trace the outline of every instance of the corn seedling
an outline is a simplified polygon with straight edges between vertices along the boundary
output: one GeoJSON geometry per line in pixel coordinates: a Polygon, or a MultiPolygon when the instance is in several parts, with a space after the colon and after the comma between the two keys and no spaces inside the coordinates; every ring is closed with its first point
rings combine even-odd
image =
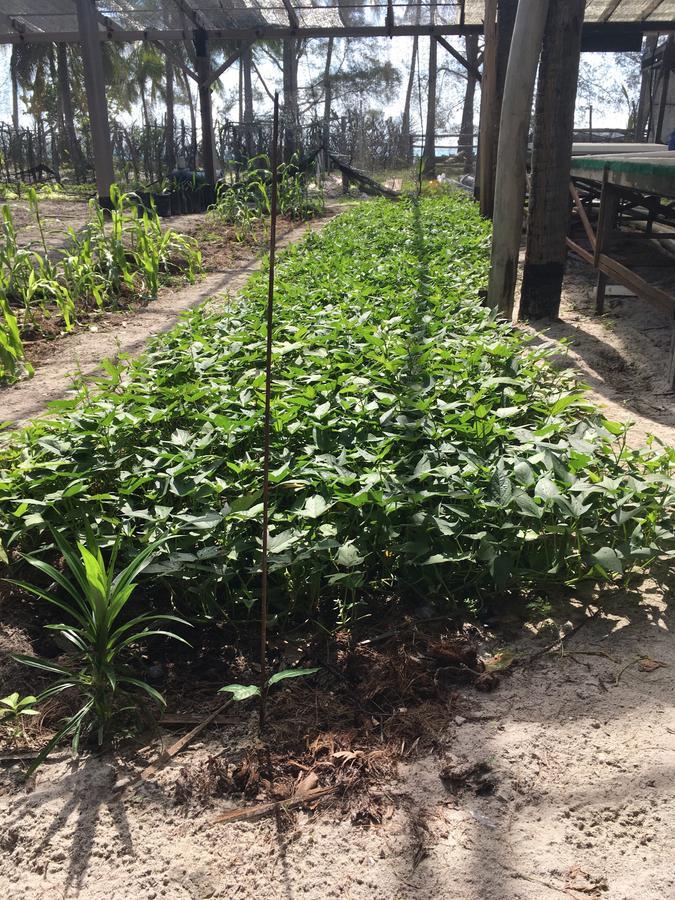
{"type": "Polygon", "coordinates": [[[0,237],[0,380],[16,377],[23,354],[22,333],[39,328],[41,319],[58,313],[67,332],[73,329],[79,310],[115,306],[120,297],[153,300],[162,284],[169,276],[180,273],[191,283],[201,270],[201,255],[194,241],[163,228],[154,209],[140,214],[134,197],[114,187],[111,191],[112,207],[108,216],[96,203],[92,203],[92,217],[89,225],[77,233],[69,228],[67,247],[61,251],[49,250],[37,192],[32,188],[26,193],[39,236],[40,250],[20,248],[9,207],[2,207],[2,233],[0,237]]]}

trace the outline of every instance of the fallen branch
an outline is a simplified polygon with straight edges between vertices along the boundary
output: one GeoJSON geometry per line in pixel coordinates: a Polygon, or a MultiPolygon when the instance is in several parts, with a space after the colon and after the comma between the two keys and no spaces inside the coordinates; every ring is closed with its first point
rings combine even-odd
{"type": "MultiPolygon", "coordinates": [[[[159,725],[173,728],[182,726],[193,725],[199,725],[203,721],[201,716],[193,715],[184,715],[176,714],[163,716],[159,721],[159,725]]],[[[219,715],[210,724],[223,725],[235,724],[241,720],[234,716],[223,716],[219,715]]]]}
{"type": "MultiPolygon", "coordinates": [[[[0,754],[0,764],[11,762],[35,761],[42,751],[27,751],[25,752],[17,752],[0,754]]],[[[60,762],[71,757],[71,753],[63,753],[65,754],[49,755],[43,761],[51,763],[60,762]]]]}
{"type": "Polygon", "coordinates": [[[337,787],[329,787],[325,788],[318,788],[286,800],[265,802],[252,807],[242,807],[231,810],[215,818],[210,826],[218,824],[242,821],[250,821],[272,813],[291,810],[308,803],[322,799],[336,792],[337,787]]]}
{"type": "Polygon", "coordinates": [[[377,635],[357,642],[357,646],[367,646],[399,635],[404,632],[415,630],[419,627],[430,623],[434,623],[451,620],[453,616],[447,615],[442,615],[423,619],[422,618],[403,623],[399,626],[377,635]]]}
{"type": "Polygon", "coordinates": [[[573,897],[577,900],[578,896],[576,892],[573,893],[571,889],[559,887],[551,882],[547,882],[518,871],[496,860],[498,866],[509,875],[512,879],[522,880],[545,887],[553,891],[573,897]]]}
{"type": "Polygon", "coordinates": [[[561,637],[559,637],[548,645],[532,654],[522,661],[514,660],[514,665],[520,664],[524,665],[528,665],[537,659],[554,649],[561,647],[579,631],[583,627],[599,615],[601,609],[597,609],[594,613],[584,619],[575,627],[561,637]]]}
{"type": "Polygon", "coordinates": [[[135,787],[142,782],[147,780],[155,774],[180,752],[209,725],[215,721],[225,709],[229,707],[234,700],[229,699],[205,718],[195,727],[166,750],[151,764],[142,770],[140,774],[115,786],[115,791],[120,792],[130,787],[135,787]]]}
{"type": "Polygon", "coordinates": [[[637,657],[622,667],[615,677],[614,686],[618,685],[622,676],[628,669],[637,664],[639,664],[640,671],[650,672],[660,668],[668,667],[668,664],[657,660],[652,660],[649,656],[643,655],[637,657]]]}

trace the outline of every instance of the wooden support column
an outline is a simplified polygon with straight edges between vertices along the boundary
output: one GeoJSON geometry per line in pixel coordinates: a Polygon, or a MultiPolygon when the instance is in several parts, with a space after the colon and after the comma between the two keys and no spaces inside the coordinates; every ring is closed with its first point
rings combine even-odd
{"type": "MultiPolygon", "coordinates": [[[[437,43],[433,36],[430,38],[429,53],[427,95],[427,110],[423,154],[423,174],[426,179],[436,179],[436,127],[437,105],[437,43]]],[[[434,0],[432,0],[432,14],[434,7],[434,0]]]]}
{"type": "Polygon", "coordinates": [[[669,139],[670,134],[664,133],[664,124],[665,114],[669,101],[669,83],[671,70],[675,64],[675,35],[670,34],[667,39],[663,51],[661,68],[662,72],[661,79],[661,91],[660,104],[656,126],[655,135],[655,141],[660,142],[667,143],[669,139]]]}
{"type": "Polygon", "coordinates": [[[619,208],[620,192],[608,181],[606,171],[603,178],[603,185],[601,195],[597,229],[596,241],[594,249],[594,265],[598,271],[596,290],[596,306],[595,311],[598,316],[604,312],[604,305],[605,293],[608,281],[607,273],[603,271],[599,267],[601,256],[609,249],[615,228],[619,208]]]}
{"type": "Polygon", "coordinates": [[[475,186],[475,194],[480,203],[480,213],[487,218],[492,218],[494,204],[494,172],[496,164],[496,151],[497,147],[494,134],[498,134],[497,123],[499,118],[496,103],[497,51],[497,0],[485,0],[483,74],[482,72],[477,176],[475,186]]]}
{"type": "Polygon", "coordinates": [[[211,90],[211,69],[207,35],[205,29],[199,28],[195,30],[194,40],[196,55],[196,71],[198,78],[198,89],[201,121],[202,139],[202,157],[206,181],[213,186],[216,182],[215,147],[212,113],[211,90]]]}
{"type": "Polygon", "coordinates": [[[114,182],[114,173],[103,64],[96,5],[95,0],[76,0],[76,6],[80,38],[84,60],[85,84],[93,147],[97,192],[100,201],[109,201],[111,187],[114,182]]]}
{"type": "Polygon", "coordinates": [[[510,320],[512,315],[522,229],[525,192],[529,123],[535,80],[549,4],[548,0],[520,0],[517,13],[507,72],[500,124],[500,134],[497,157],[492,257],[487,304],[510,320]]]}
{"type": "Polygon", "coordinates": [[[495,175],[501,111],[508,59],[512,39],[518,0],[485,0],[484,35],[485,39],[481,101],[477,195],[480,200],[481,214],[492,219],[494,207],[495,175]]]}
{"type": "Polygon", "coordinates": [[[538,80],[528,214],[527,244],[519,318],[558,318],[567,250],[566,241],[570,218],[569,189],[574,120],[585,0],[567,0],[563,3],[550,2],[543,44],[538,80]]]}
{"type": "Polygon", "coordinates": [[[298,95],[297,73],[298,69],[297,52],[297,42],[295,37],[285,37],[283,42],[283,157],[285,162],[290,161],[295,152],[299,150],[298,132],[299,128],[298,95]]]}

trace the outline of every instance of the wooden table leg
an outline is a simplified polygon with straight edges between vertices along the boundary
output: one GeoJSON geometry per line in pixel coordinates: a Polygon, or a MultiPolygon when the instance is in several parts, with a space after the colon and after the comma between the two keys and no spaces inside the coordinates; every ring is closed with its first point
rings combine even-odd
{"type": "MultiPolygon", "coordinates": [[[[605,173],[603,180],[594,252],[594,263],[597,270],[601,253],[606,252],[614,232],[619,206],[620,192],[607,179],[607,174],[605,173]]],[[[596,288],[596,314],[601,315],[604,311],[604,304],[605,294],[608,278],[602,271],[598,271],[598,276],[596,288]]]]}
{"type": "Polygon", "coordinates": [[[670,349],[666,388],[669,391],[675,391],[675,313],[673,316],[673,324],[670,349]]]}
{"type": "Polygon", "coordinates": [[[598,270],[595,293],[595,314],[599,316],[604,313],[604,305],[606,289],[608,282],[608,276],[603,272],[598,270]]]}

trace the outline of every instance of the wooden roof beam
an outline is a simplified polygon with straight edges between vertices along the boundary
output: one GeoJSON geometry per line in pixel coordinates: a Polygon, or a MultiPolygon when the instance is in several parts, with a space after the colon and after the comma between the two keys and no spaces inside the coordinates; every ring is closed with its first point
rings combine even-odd
{"type": "Polygon", "coordinates": [[[442,36],[437,34],[434,39],[458,62],[480,83],[482,79],[481,71],[473,65],[442,36]]]}
{"type": "Polygon", "coordinates": [[[39,34],[40,30],[28,21],[20,17],[9,17],[9,24],[19,35],[24,36],[27,32],[30,34],[39,34]]]}
{"type": "Polygon", "coordinates": [[[642,13],[640,17],[641,21],[645,21],[663,4],[664,0],[653,0],[645,9],[642,13]]]}
{"type": "Polygon", "coordinates": [[[289,19],[290,26],[293,32],[295,32],[299,29],[300,25],[296,10],[294,8],[292,5],[291,0],[282,0],[285,9],[289,19]]]}
{"type": "Polygon", "coordinates": [[[199,80],[197,73],[183,60],[163,43],[157,40],[153,40],[152,43],[169,59],[189,77],[198,82],[199,80]]]}
{"type": "Polygon", "coordinates": [[[178,8],[196,27],[209,31],[209,27],[206,21],[199,11],[192,6],[190,0],[173,0],[178,8]]]}
{"type": "Polygon", "coordinates": [[[609,0],[607,5],[599,17],[598,22],[605,22],[609,21],[611,17],[617,9],[622,1],[623,0],[609,0]]]}
{"type": "Polygon", "coordinates": [[[211,72],[205,82],[205,87],[209,87],[224,74],[224,72],[232,66],[240,57],[244,49],[249,47],[255,42],[251,41],[247,41],[242,43],[240,47],[233,53],[216,69],[211,72]]]}

